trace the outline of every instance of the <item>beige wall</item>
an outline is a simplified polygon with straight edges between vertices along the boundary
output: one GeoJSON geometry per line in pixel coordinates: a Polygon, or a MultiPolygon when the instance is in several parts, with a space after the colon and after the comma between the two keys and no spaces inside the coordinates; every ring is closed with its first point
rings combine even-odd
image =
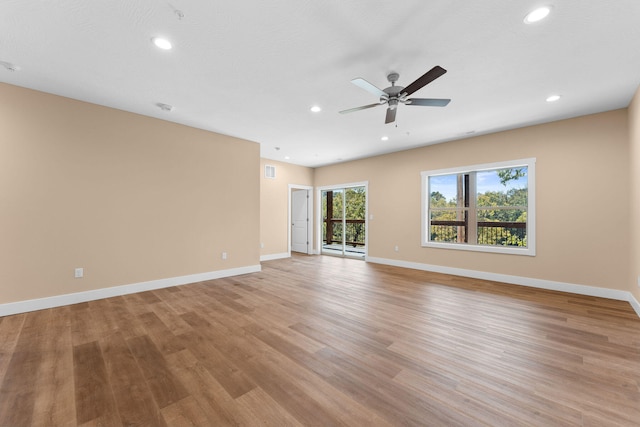
{"type": "Polygon", "coordinates": [[[260,211],[260,241],[264,246],[261,250],[261,256],[283,254],[288,252],[288,239],[289,225],[288,221],[289,185],[306,186],[313,186],[314,169],[266,159],[260,159],[260,198],[261,202],[260,211]],[[264,165],[272,165],[276,167],[276,179],[264,178],[264,165]]]}
{"type": "Polygon", "coordinates": [[[631,224],[631,238],[629,290],[634,294],[636,300],[640,302],[640,288],[637,283],[640,279],[640,87],[629,107],[630,137],[630,151],[631,191],[631,224]]]}
{"type": "Polygon", "coordinates": [[[0,304],[153,280],[255,265],[259,264],[259,144],[141,116],[0,83],[0,260],[0,304]],[[73,279],[75,267],[85,268],[85,278],[73,279]],[[221,260],[221,251],[228,251],[228,261],[221,260]]]}
{"type": "Polygon", "coordinates": [[[630,221],[629,206],[628,117],[626,109],[492,134],[315,169],[315,187],[361,181],[369,181],[369,212],[375,219],[369,221],[369,256],[397,260],[623,290],[628,290],[628,282],[630,238],[627,225],[630,221]],[[537,253],[535,257],[427,248],[421,247],[420,231],[421,227],[421,171],[518,159],[536,157],[537,253]],[[394,245],[399,245],[399,252],[394,251],[394,245]],[[615,217],[614,223],[604,221],[615,217]]]}
{"type": "Polygon", "coordinates": [[[640,229],[635,220],[640,214],[640,167],[640,97],[637,93],[631,108],[483,136],[316,169],[260,159],[258,144],[142,116],[7,85],[0,84],[0,250],[0,304],[179,276],[256,265],[260,257],[288,252],[288,184],[316,187],[363,181],[369,181],[369,212],[375,219],[369,221],[369,256],[632,291],[640,299],[636,280],[640,270],[640,229]],[[537,257],[531,257],[433,249],[420,247],[420,171],[521,158],[537,157],[537,257]],[[265,179],[263,171],[266,163],[277,166],[276,180],[265,179]],[[616,224],[597,225],[614,210],[616,224]],[[84,279],[73,279],[75,267],[85,268],[84,279]],[[229,252],[229,260],[221,261],[221,251],[229,252]]]}

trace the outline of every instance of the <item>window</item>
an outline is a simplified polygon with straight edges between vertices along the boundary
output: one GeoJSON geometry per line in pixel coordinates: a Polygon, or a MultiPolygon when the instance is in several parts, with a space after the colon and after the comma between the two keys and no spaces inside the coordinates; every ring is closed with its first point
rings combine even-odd
{"type": "Polygon", "coordinates": [[[422,172],[422,246],[527,255],[535,256],[535,158],[522,160],[422,172]]]}

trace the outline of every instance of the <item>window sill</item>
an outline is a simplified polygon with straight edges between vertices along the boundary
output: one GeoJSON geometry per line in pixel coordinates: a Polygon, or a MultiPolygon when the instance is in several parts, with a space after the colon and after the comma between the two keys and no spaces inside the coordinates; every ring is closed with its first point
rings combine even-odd
{"type": "Polygon", "coordinates": [[[496,253],[514,255],[535,256],[535,248],[529,247],[526,248],[522,247],[505,247],[495,246],[473,245],[455,243],[435,242],[423,242],[421,247],[431,248],[458,250],[492,253],[496,253]]]}

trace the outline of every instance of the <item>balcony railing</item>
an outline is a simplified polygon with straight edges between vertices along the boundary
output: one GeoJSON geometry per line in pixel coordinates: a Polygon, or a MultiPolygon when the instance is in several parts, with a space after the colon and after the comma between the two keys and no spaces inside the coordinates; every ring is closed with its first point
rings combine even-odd
{"type": "MultiPolygon", "coordinates": [[[[526,245],[526,240],[527,222],[497,222],[481,221],[477,223],[477,244],[508,246],[522,246],[526,245]]],[[[467,236],[468,230],[465,221],[443,220],[431,220],[430,227],[431,241],[450,242],[466,243],[468,240],[467,236]]]]}
{"type": "MultiPolygon", "coordinates": [[[[345,244],[354,247],[365,246],[364,238],[365,238],[365,219],[346,219],[346,239],[345,244]]],[[[323,232],[323,243],[330,245],[333,243],[337,243],[342,244],[342,227],[334,227],[335,224],[342,224],[343,219],[335,218],[327,219],[326,217],[323,221],[325,226],[323,232]]]]}

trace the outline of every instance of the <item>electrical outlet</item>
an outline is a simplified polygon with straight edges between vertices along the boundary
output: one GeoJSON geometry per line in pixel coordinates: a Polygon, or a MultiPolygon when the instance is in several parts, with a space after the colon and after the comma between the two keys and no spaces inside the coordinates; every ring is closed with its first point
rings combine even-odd
{"type": "Polygon", "coordinates": [[[399,247],[397,244],[394,248],[395,252],[399,252],[399,247]]]}
{"type": "Polygon", "coordinates": [[[226,260],[227,258],[227,252],[222,252],[221,258],[223,259],[221,260],[226,260]]]}
{"type": "Polygon", "coordinates": [[[264,243],[260,243],[260,247],[262,250],[265,246],[264,243]]]}
{"type": "Polygon", "coordinates": [[[640,286],[640,276],[638,276],[637,281],[639,288],[640,286]]]}
{"type": "Polygon", "coordinates": [[[84,274],[83,268],[75,268],[74,275],[75,278],[82,278],[84,274]]]}

